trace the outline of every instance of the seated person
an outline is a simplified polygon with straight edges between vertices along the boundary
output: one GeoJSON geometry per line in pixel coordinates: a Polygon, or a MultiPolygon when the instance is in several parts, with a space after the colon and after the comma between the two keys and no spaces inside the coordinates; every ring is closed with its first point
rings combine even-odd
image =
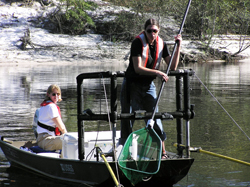
{"type": "Polygon", "coordinates": [[[39,113],[37,129],[37,142],[38,146],[45,150],[58,150],[62,149],[62,139],[64,135],[67,131],[65,126],[61,118],[60,108],[57,106],[57,102],[61,102],[61,90],[59,86],[55,85],[50,85],[47,91],[45,99],[41,104],[41,109],[40,107],[39,113]]]}

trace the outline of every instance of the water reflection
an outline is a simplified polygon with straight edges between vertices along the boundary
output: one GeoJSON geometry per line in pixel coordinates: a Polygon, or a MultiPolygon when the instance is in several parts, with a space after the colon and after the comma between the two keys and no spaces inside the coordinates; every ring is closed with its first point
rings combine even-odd
{"type": "MultiPolygon", "coordinates": [[[[63,101],[59,103],[62,113],[63,119],[69,131],[76,131],[76,76],[83,72],[108,71],[117,71],[126,69],[123,62],[93,62],[91,63],[65,64],[52,65],[48,64],[5,66],[0,66],[0,93],[1,97],[0,104],[0,129],[1,135],[13,140],[32,140],[34,137],[31,127],[34,113],[44,98],[46,89],[50,84],[55,83],[61,86],[63,101]]],[[[217,103],[216,101],[194,76],[191,80],[191,103],[195,105],[195,117],[191,122],[191,145],[207,150],[239,159],[250,162],[250,145],[248,140],[240,130],[217,103]]],[[[249,62],[241,62],[233,64],[203,64],[205,65],[192,64],[183,68],[195,70],[196,74],[227,111],[248,135],[250,135],[250,128],[248,123],[250,119],[249,113],[250,109],[249,101],[250,97],[249,93],[250,87],[249,83],[250,75],[248,72],[250,68],[249,62]]],[[[191,153],[195,160],[194,164],[190,171],[189,175],[175,186],[245,186],[250,185],[249,166],[246,166],[199,153],[191,153]]],[[[106,112],[106,107],[99,109],[100,103],[105,104],[103,88],[103,82],[94,82],[88,81],[85,85],[86,100],[93,100],[89,108],[95,107],[95,112],[106,112]],[[94,87],[88,87],[93,84],[98,86],[94,87]]],[[[158,109],[171,112],[175,110],[175,78],[171,78],[164,88],[158,109]]],[[[0,170],[0,181],[7,181],[12,184],[18,186],[23,184],[28,185],[24,180],[28,180],[20,177],[22,172],[16,172],[12,170],[5,170],[9,166],[1,152],[0,154],[1,167],[0,170]],[[15,179],[15,183],[10,181],[15,179]]],[[[171,142],[176,142],[176,129],[175,120],[171,121],[164,121],[163,124],[168,137],[166,144],[169,151],[175,151],[175,148],[171,146],[171,142]]],[[[105,123],[100,122],[96,123],[85,123],[87,130],[108,130],[109,126],[105,123]]],[[[40,183],[49,186],[55,185],[55,183],[40,179],[40,183]]],[[[109,90],[109,83],[104,79],[106,90],[109,90]]],[[[37,178],[29,182],[34,185],[39,178],[37,178]]],[[[155,84],[159,86],[161,83],[158,79],[155,84]]],[[[118,83],[118,89],[120,89],[121,79],[118,83]]]]}

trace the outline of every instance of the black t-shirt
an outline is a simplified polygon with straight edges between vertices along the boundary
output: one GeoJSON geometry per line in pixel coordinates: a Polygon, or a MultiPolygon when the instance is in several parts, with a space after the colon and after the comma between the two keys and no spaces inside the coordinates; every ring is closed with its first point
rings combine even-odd
{"type": "MultiPolygon", "coordinates": [[[[128,78],[130,77],[133,79],[130,81],[135,81],[135,79],[131,77],[138,77],[140,76],[140,75],[135,72],[132,60],[132,57],[141,57],[142,53],[142,43],[140,39],[138,38],[137,38],[132,42],[131,46],[130,57],[129,61],[129,65],[126,71],[126,77],[128,78]]],[[[149,55],[148,56],[147,68],[152,68],[152,67],[155,57],[156,50],[155,41],[153,46],[149,45],[150,51],[149,55]]],[[[164,41],[164,44],[162,58],[164,58],[170,55],[170,53],[167,45],[164,41]]],[[[151,82],[155,77],[150,76],[147,80],[151,82]]],[[[143,77],[141,76],[143,80],[146,81],[144,75],[143,77]]],[[[137,79],[138,81],[140,80],[138,79],[137,79]]]]}

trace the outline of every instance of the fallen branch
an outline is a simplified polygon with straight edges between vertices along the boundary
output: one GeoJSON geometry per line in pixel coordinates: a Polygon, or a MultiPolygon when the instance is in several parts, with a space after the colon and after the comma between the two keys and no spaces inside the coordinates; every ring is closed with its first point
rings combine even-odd
{"type": "Polygon", "coordinates": [[[21,43],[22,41],[21,48],[22,50],[26,50],[27,45],[29,45],[34,49],[35,48],[32,42],[31,41],[30,36],[30,32],[29,28],[27,29],[26,30],[23,37],[20,38],[21,43]]]}

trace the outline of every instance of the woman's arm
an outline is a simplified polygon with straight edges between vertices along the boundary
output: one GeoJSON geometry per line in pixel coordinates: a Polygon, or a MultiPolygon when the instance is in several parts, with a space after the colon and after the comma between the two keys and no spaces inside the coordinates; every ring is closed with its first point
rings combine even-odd
{"type": "Polygon", "coordinates": [[[65,126],[61,118],[62,117],[54,117],[56,118],[52,118],[53,122],[54,122],[61,132],[62,134],[67,133],[66,127],[65,126]]]}
{"type": "MultiPolygon", "coordinates": [[[[179,62],[180,52],[182,39],[181,35],[177,35],[175,38],[175,40],[179,40],[179,42],[176,49],[172,62],[170,68],[170,70],[176,70],[178,66],[179,62]]],[[[169,64],[171,57],[172,56],[168,56],[164,58],[165,62],[168,64],[169,64]]]]}
{"type": "Polygon", "coordinates": [[[141,75],[146,75],[157,76],[164,79],[166,81],[168,80],[168,76],[164,73],[158,70],[147,68],[143,66],[142,65],[142,61],[141,57],[132,57],[133,64],[135,72],[141,75]]]}

